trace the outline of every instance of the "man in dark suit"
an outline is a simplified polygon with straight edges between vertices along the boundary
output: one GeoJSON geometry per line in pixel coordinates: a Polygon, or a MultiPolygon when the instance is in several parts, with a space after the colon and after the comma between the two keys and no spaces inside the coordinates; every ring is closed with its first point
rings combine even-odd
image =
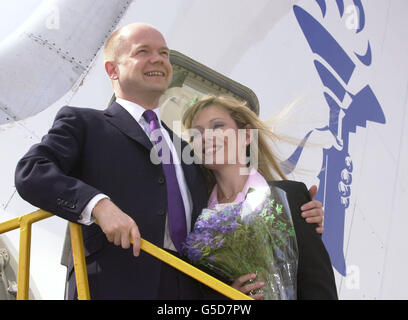
{"type": "MultiPolygon", "coordinates": [[[[197,217],[207,202],[206,186],[197,166],[184,164],[178,149],[174,148],[178,138],[161,122],[158,109],[159,99],[172,80],[172,69],[169,59],[169,50],[161,33],[149,25],[136,23],[115,31],[107,41],[104,52],[106,71],[112,83],[117,100],[104,111],[66,106],[59,111],[52,128],[39,144],[34,145],[17,165],[15,181],[17,190],[22,197],[34,205],[70,221],[83,224],[84,243],[90,290],[92,299],[199,299],[201,295],[197,282],[140,250],[140,232],[145,239],[176,254],[180,247],[180,242],[191,229],[197,217]],[[155,155],[151,151],[156,141],[148,139],[153,130],[158,129],[171,154],[171,162],[169,166],[152,161],[155,155]],[[130,248],[129,235],[134,240],[133,249],[130,248]],[[96,219],[99,225],[93,224],[96,219]]],[[[71,259],[68,270],[70,286],[69,298],[76,298],[75,276],[71,259]]],[[[321,204],[315,202],[308,211],[309,216],[321,215],[322,211],[321,204]]],[[[180,142],[182,147],[188,147],[185,142],[180,142]]]]}
{"type": "MultiPolygon", "coordinates": [[[[146,131],[148,124],[143,115],[143,111],[157,108],[160,96],[165,91],[172,79],[172,69],[169,59],[169,50],[162,35],[152,27],[141,24],[133,24],[119,30],[111,36],[105,48],[105,66],[120,104],[115,102],[106,111],[68,107],[62,108],[58,113],[52,128],[39,144],[32,147],[19,163],[16,172],[16,186],[22,197],[33,204],[70,221],[83,223],[84,242],[91,294],[92,299],[117,298],[149,299],[198,297],[188,278],[175,272],[171,268],[145,253],[140,253],[140,229],[145,239],[161,247],[176,250],[167,227],[167,180],[161,164],[154,164],[150,159],[152,144],[146,131]],[[159,290],[160,286],[179,278],[182,288],[176,283],[171,292],[159,290]],[[133,251],[129,249],[129,235],[134,240],[133,251]],[[92,224],[95,218],[100,226],[92,224]]],[[[205,184],[197,167],[182,163],[174,166],[184,207],[186,223],[189,231],[193,222],[206,204],[206,193],[205,184]]],[[[164,138],[172,141],[177,138],[164,126],[164,138]]],[[[72,261],[69,268],[71,288],[75,289],[72,261]]],[[[74,290],[69,293],[69,298],[75,298],[74,290]]]]}

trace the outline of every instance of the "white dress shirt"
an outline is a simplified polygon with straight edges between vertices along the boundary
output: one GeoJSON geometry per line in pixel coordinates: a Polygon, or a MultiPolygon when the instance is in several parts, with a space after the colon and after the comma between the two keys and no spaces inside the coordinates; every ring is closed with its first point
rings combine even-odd
{"type": "MultiPolygon", "coordinates": [[[[159,107],[153,110],[157,115],[160,125],[160,129],[166,142],[170,147],[175,166],[176,174],[185,210],[187,233],[190,233],[192,204],[191,196],[186,183],[180,160],[167,130],[163,128],[160,119],[160,112],[159,107]]],[[[116,102],[129,112],[130,115],[137,121],[148,137],[150,136],[150,130],[149,125],[142,115],[146,109],[134,103],[117,97],[116,102]]],[[[89,201],[82,213],[78,222],[85,225],[89,225],[95,222],[94,218],[91,214],[93,209],[99,200],[110,197],[104,194],[98,194],[89,201]]],[[[168,220],[168,216],[166,215],[165,235],[164,238],[163,247],[170,250],[177,251],[171,239],[170,234],[168,220]]],[[[140,230],[141,234],[143,238],[143,230],[140,230]]]]}

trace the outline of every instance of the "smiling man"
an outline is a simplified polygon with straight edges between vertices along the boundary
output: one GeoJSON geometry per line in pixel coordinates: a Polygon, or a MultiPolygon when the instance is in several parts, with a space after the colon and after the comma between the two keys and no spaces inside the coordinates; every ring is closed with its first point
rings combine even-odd
{"type": "Polygon", "coordinates": [[[135,103],[147,108],[152,109],[157,108],[160,96],[164,93],[172,79],[172,67],[169,60],[169,51],[166,42],[161,33],[149,25],[136,23],[124,27],[114,32],[105,45],[104,55],[106,71],[111,80],[117,98],[121,98],[135,103]]]}
{"type": "MultiPolygon", "coordinates": [[[[172,80],[172,69],[169,58],[169,50],[162,34],[152,26],[140,23],[133,23],[115,31],[106,42],[104,51],[105,69],[111,81],[117,99],[104,111],[66,106],[59,111],[52,127],[39,144],[34,145],[18,163],[15,178],[16,188],[23,198],[34,205],[68,220],[82,224],[85,251],[91,299],[199,299],[202,294],[196,281],[153,257],[140,251],[141,236],[156,245],[170,251],[176,255],[181,251],[182,244],[201,211],[207,204],[206,185],[198,166],[183,162],[174,145],[181,145],[183,150],[189,147],[160,121],[158,102],[172,80]],[[151,132],[161,132],[161,146],[168,147],[171,162],[153,163],[150,158],[150,152],[156,140],[151,138],[151,132]],[[135,244],[130,248],[129,236],[135,244]]],[[[69,289],[68,297],[73,300],[77,295],[72,259],[68,268],[69,289]]],[[[318,216],[322,208],[312,204],[308,212],[318,216]]]]}
{"type": "MultiPolygon", "coordinates": [[[[105,44],[104,55],[106,72],[111,81],[117,100],[104,111],[66,106],[59,111],[52,128],[39,144],[33,146],[18,164],[16,172],[16,187],[23,198],[35,205],[68,220],[83,224],[84,243],[90,290],[92,299],[199,299],[201,294],[196,281],[151,256],[140,251],[141,234],[147,240],[176,254],[199,213],[206,204],[206,186],[197,166],[180,162],[172,142],[177,137],[160,122],[159,99],[172,80],[172,69],[169,58],[169,50],[163,35],[149,24],[135,23],[123,27],[112,34],[105,44]],[[150,161],[150,154],[153,144],[149,138],[151,131],[158,129],[171,151],[173,162],[168,164],[155,164],[150,161]],[[129,235],[135,244],[130,248],[129,235]],[[93,224],[96,219],[99,225],[93,224]]],[[[72,260],[68,270],[70,300],[77,297],[72,260]]],[[[184,148],[187,143],[180,142],[184,148]]]]}

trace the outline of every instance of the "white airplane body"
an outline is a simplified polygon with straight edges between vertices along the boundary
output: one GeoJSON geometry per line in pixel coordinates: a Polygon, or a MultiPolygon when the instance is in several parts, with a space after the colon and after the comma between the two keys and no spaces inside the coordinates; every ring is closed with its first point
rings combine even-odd
{"type": "MultiPolygon", "coordinates": [[[[259,104],[259,117],[264,120],[276,119],[274,129],[280,134],[294,138],[292,143],[283,142],[274,149],[282,160],[290,179],[302,181],[309,187],[315,183],[319,188],[318,198],[325,207],[325,231],[323,239],[332,261],[340,299],[406,299],[408,258],[404,235],[408,222],[405,205],[408,189],[408,111],[408,21],[404,18],[408,12],[408,3],[403,0],[322,0],[234,1],[230,0],[214,1],[182,0],[126,1],[56,0],[39,2],[38,8],[23,25],[0,43],[0,149],[2,153],[0,171],[0,223],[37,209],[19,197],[14,185],[14,173],[17,162],[33,144],[38,143],[52,125],[56,112],[65,105],[106,109],[113,92],[104,70],[101,49],[106,38],[114,29],[132,22],[141,21],[152,24],[163,33],[170,48],[235,82],[255,93],[259,104]]],[[[30,276],[30,299],[64,299],[66,269],[60,262],[67,222],[56,216],[33,225],[30,276]]],[[[6,249],[10,258],[6,275],[12,280],[18,258],[19,232],[14,231],[0,235],[0,249],[6,249]]],[[[169,109],[173,99],[163,99],[163,108],[169,109]]],[[[0,298],[11,298],[10,294],[3,293],[0,278],[0,298]]],[[[187,101],[195,93],[186,90],[187,101]]],[[[173,94],[170,88],[168,98],[173,94]]]]}

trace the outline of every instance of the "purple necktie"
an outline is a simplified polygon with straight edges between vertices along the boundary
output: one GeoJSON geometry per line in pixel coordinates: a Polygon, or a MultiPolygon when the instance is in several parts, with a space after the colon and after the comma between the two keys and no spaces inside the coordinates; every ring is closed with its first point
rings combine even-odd
{"type": "Polygon", "coordinates": [[[179,253],[181,252],[182,244],[185,240],[187,235],[187,230],[184,204],[179,187],[172,155],[168,146],[161,133],[158,119],[154,111],[150,110],[146,110],[142,115],[149,125],[150,129],[150,138],[155,145],[163,140],[164,141],[160,144],[161,149],[158,153],[159,157],[164,154],[166,156],[162,158],[162,165],[165,177],[167,190],[167,205],[168,219],[171,238],[179,253]],[[166,159],[171,161],[166,161],[166,159]]]}

